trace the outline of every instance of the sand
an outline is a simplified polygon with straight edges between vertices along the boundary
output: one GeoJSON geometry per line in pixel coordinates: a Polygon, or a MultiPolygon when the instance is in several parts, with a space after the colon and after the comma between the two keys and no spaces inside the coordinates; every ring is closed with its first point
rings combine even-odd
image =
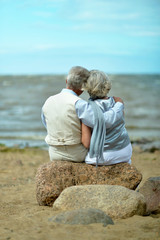
{"type": "MultiPolygon", "coordinates": [[[[149,239],[151,240],[160,239],[160,214],[147,216],[134,216],[130,218],[117,220],[114,221],[115,225],[109,225],[104,228],[102,224],[78,225],[66,225],[49,222],[48,219],[57,213],[56,211],[49,207],[39,206],[37,203],[35,193],[35,175],[37,170],[40,165],[49,161],[48,152],[44,150],[30,148],[22,149],[9,149],[1,146],[0,161],[1,166],[0,171],[0,239],[13,240],[30,240],[34,239],[43,240],[54,240],[52,239],[61,240],[81,240],[79,239],[87,240],[126,239],[135,239],[144,240],[149,239]]],[[[141,186],[148,177],[160,176],[160,150],[153,153],[146,152],[142,152],[138,147],[134,147],[133,153],[132,162],[143,175],[143,179],[140,185],[141,186]]]]}

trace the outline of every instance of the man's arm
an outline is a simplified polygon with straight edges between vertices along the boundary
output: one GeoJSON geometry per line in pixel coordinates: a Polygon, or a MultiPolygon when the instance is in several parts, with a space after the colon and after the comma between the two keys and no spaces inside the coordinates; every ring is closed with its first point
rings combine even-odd
{"type": "Polygon", "coordinates": [[[45,117],[43,113],[43,111],[41,111],[41,118],[42,122],[45,127],[46,128],[47,128],[46,123],[45,117]]]}
{"type": "MultiPolygon", "coordinates": [[[[95,121],[94,114],[92,110],[92,108],[89,104],[89,103],[83,100],[78,100],[75,105],[77,115],[80,120],[86,125],[92,128],[94,127],[95,121]]],[[[108,127],[109,127],[115,123],[116,122],[123,117],[123,114],[124,106],[122,102],[124,102],[119,98],[114,98],[116,102],[117,101],[113,108],[104,113],[105,122],[108,127]],[[118,99],[120,100],[118,103],[118,99]]]]}

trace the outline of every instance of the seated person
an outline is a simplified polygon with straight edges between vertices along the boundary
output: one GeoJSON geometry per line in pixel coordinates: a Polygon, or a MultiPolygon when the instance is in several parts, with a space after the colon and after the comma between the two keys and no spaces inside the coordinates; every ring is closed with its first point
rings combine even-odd
{"type": "MultiPolygon", "coordinates": [[[[93,127],[95,122],[93,112],[90,105],[79,97],[83,93],[82,86],[85,84],[91,72],[84,68],[79,66],[74,66],[76,67],[72,67],[68,74],[66,82],[66,88],[59,93],[55,95],[49,97],[45,102],[42,108],[42,121],[47,131],[47,135],[45,139],[46,142],[49,146],[49,155],[51,161],[57,160],[61,160],[77,162],[84,162],[88,149],[82,144],[81,139],[81,122],[84,122],[87,126],[93,127]]],[[[123,105],[121,99],[117,98],[115,106],[105,113],[104,114],[105,121],[107,125],[111,125],[123,117],[123,105]]]]}
{"type": "Polygon", "coordinates": [[[89,128],[89,127],[82,123],[82,142],[85,147],[89,148],[89,151],[85,159],[86,164],[105,165],[110,165],[122,162],[126,162],[131,163],[132,148],[128,134],[125,125],[124,116],[118,120],[118,121],[111,125],[105,124],[103,113],[112,108],[115,104],[114,97],[108,97],[107,95],[111,88],[111,84],[106,74],[100,71],[96,70],[92,70],[88,79],[84,87],[88,92],[90,96],[89,103],[93,109],[95,120],[95,124],[93,128],[89,128]]]}

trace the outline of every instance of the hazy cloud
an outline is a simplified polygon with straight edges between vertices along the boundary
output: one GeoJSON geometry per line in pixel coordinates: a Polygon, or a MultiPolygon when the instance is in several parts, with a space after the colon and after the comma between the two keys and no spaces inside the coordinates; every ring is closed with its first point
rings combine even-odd
{"type": "Polygon", "coordinates": [[[48,18],[53,16],[53,13],[51,12],[41,11],[37,11],[39,12],[33,12],[34,15],[39,17],[48,18]]]}
{"type": "Polygon", "coordinates": [[[137,32],[132,32],[131,35],[136,36],[146,36],[144,37],[149,36],[153,37],[156,36],[154,37],[160,36],[160,32],[155,31],[157,32],[153,31],[135,31],[137,32]]]}
{"type": "MultiPolygon", "coordinates": [[[[58,68],[57,57],[61,61],[67,62],[68,66],[72,61],[74,62],[80,59],[90,65],[97,63],[105,68],[106,64],[105,58],[109,58],[108,62],[112,61],[111,65],[112,69],[117,67],[113,64],[121,59],[125,70],[128,63],[128,59],[134,59],[133,64],[137,65],[136,61],[138,58],[142,60],[142,67],[147,65],[144,64],[146,60],[150,61],[150,66],[153,66],[154,58],[156,62],[155,66],[158,66],[158,62],[160,47],[159,43],[160,39],[160,0],[93,0],[0,0],[1,19],[0,23],[1,27],[0,48],[1,59],[5,57],[7,62],[10,60],[10,57],[19,59],[26,58],[31,68],[34,62],[34,57],[38,59],[43,59],[47,63],[54,60],[58,68]]],[[[44,65],[38,67],[43,69],[44,65]]],[[[138,69],[142,70],[140,64],[138,69]]],[[[29,67],[25,64],[24,68],[29,67]]]]}

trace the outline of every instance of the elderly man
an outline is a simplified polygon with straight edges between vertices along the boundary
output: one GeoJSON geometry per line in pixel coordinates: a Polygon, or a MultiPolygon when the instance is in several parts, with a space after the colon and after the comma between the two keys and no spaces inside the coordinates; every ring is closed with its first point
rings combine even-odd
{"type": "MultiPolygon", "coordinates": [[[[81,121],[88,126],[93,127],[94,123],[94,115],[90,105],[79,97],[82,93],[83,84],[86,82],[90,74],[89,70],[79,66],[75,66],[77,67],[72,67],[68,74],[66,82],[66,88],[59,93],[53,96],[51,96],[47,99],[42,108],[42,121],[47,130],[47,135],[45,139],[46,142],[49,146],[49,155],[51,161],[56,160],[63,160],[77,162],[83,162],[88,151],[81,142],[81,121]]],[[[117,102],[114,107],[110,110],[104,113],[105,122],[110,125],[113,124],[121,118],[123,114],[123,105],[121,99],[118,98],[114,100],[118,101],[117,102]]]]}

